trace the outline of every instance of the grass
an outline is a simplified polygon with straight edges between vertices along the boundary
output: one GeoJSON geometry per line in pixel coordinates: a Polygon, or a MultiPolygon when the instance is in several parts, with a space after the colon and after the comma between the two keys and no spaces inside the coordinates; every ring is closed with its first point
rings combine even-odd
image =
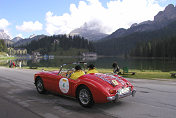
{"type": "MultiPolygon", "coordinates": [[[[120,75],[127,78],[143,79],[176,79],[176,78],[172,78],[170,75],[170,73],[176,73],[176,71],[174,72],[175,71],[167,72],[163,72],[158,70],[152,71],[154,70],[142,70],[144,71],[138,70],[129,70],[130,72],[134,72],[137,74],[133,75],[130,74],[120,75]]],[[[45,67],[38,67],[37,70],[41,70],[43,69],[47,71],[59,70],[59,68],[53,67],[47,67],[49,68],[45,67]]],[[[98,68],[96,69],[101,73],[112,73],[112,69],[108,69],[98,68]]],[[[24,67],[22,68],[29,69],[30,69],[30,67],[24,67]]],[[[122,70],[121,71],[122,73],[122,70]]]]}
{"type": "Polygon", "coordinates": [[[137,72],[135,73],[137,74],[133,75],[128,74],[130,75],[124,75],[124,77],[133,78],[135,78],[140,79],[138,78],[145,79],[174,79],[172,78],[171,78],[170,73],[172,72],[167,72],[155,71],[151,72],[150,70],[146,71],[141,71],[137,70],[132,72],[137,72]]]}
{"type": "MultiPolygon", "coordinates": [[[[170,74],[171,73],[176,73],[176,71],[174,72],[175,71],[167,72],[163,72],[158,70],[152,71],[154,70],[142,70],[144,71],[138,70],[129,70],[129,72],[135,72],[135,75],[131,75],[131,73],[123,75],[124,74],[120,75],[127,78],[144,79],[175,79],[171,77],[170,74]]],[[[108,73],[112,72],[112,69],[98,69],[98,71],[103,73],[110,72],[108,73]]],[[[121,71],[122,73],[122,70],[121,71]]]]}

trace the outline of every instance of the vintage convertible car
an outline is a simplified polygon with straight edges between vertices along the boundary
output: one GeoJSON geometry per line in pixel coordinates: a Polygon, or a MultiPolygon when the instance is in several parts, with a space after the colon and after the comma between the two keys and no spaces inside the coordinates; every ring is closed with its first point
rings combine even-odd
{"type": "MultiPolygon", "coordinates": [[[[89,107],[93,105],[95,103],[104,103],[112,101],[114,102],[124,97],[132,95],[133,96],[135,95],[136,91],[131,83],[124,78],[116,74],[112,74],[94,73],[86,74],[81,76],[77,79],[76,80],[70,79],[70,74],[74,71],[72,70],[63,71],[63,67],[68,64],[63,64],[65,65],[62,65],[59,71],[50,71],[52,72],[44,71],[35,74],[34,77],[34,83],[38,92],[41,94],[45,93],[46,91],[50,91],[58,94],[72,97],[76,98],[83,107],[89,107]]],[[[77,64],[79,63],[75,63],[73,64],[77,64]]]]}

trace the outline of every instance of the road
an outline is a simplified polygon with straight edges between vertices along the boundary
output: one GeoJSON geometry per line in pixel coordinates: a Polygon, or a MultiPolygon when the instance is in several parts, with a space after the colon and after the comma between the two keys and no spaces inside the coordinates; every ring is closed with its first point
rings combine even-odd
{"type": "Polygon", "coordinates": [[[134,85],[137,90],[136,97],[129,97],[122,99],[117,103],[96,104],[91,108],[84,108],[80,106],[78,102],[74,99],[62,96],[51,94],[53,93],[48,93],[44,95],[38,94],[33,83],[33,79],[34,73],[38,72],[38,70],[33,70],[17,69],[0,67],[0,118],[76,118],[80,117],[85,118],[100,118],[98,117],[105,118],[176,118],[176,80],[155,80],[133,79],[128,79],[134,85]]]}

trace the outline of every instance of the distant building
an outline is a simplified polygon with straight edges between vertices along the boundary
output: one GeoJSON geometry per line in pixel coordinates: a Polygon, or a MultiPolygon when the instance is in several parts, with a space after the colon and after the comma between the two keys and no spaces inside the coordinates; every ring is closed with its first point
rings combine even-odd
{"type": "Polygon", "coordinates": [[[82,53],[82,56],[89,57],[97,57],[97,53],[93,52],[85,52],[87,53],[82,53]]]}
{"type": "Polygon", "coordinates": [[[10,48],[12,47],[8,48],[8,54],[11,55],[21,55],[19,56],[23,55],[27,55],[27,49],[23,48],[10,48]]]}

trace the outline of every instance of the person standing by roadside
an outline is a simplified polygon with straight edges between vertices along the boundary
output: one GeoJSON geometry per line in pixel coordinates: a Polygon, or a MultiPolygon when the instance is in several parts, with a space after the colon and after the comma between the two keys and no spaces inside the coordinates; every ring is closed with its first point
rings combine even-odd
{"type": "Polygon", "coordinates": [[[10,59],[9,68],[13,67],[12,66],[12,61],[10,59]]]}
{"type": "Polygon", "coordinates": [[[19,62],[19,68],[21,68],[21,59],[19,62]]]}
{"type": "Polygon", "coordinates": [[[114,62],[112,65],[113,69],[113,73],[119,73],[120,72],[120,68],[117,63],[118,62],[114,62]]]}
{"type": "Polygon", "coordinates": [[[11,64],[13,64],[13,68],[17,67],[16,66],[14,62],[11,64]]]}

